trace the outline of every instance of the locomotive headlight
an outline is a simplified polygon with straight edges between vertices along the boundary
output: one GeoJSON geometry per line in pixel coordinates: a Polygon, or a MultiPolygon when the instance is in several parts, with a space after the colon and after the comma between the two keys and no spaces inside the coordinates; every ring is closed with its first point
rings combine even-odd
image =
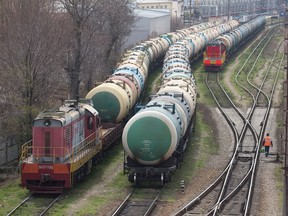
{"type": "Polygon", "coordinates": [[[45,120],[44,123],[45,126],[50,126],[51,125],[51,121],[49,120],[45,120]]]}

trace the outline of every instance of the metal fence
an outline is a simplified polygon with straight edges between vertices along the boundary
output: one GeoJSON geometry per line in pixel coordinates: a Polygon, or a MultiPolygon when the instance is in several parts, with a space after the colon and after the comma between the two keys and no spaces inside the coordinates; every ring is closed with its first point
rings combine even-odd
{"type": "Polygon", "coordinates": [[[18,159],[19,157],[19,145],[15,143],[11,143],[11,141],[6,141],[0,140],[0,166],[6,165],[7,164],[18,159]]]}

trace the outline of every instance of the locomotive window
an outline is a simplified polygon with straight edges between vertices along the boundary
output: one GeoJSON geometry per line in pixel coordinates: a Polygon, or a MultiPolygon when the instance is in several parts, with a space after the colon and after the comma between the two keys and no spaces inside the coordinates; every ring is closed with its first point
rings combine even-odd
{"type": "Polygon", "coordinates": [[[87,124],[88,128],[89,129],[91,129],[89,130],[94,129],[93,119],[94,118],[90,116],[88,119],[88,123],[87,121],[88,125],[87,124]]]}
{"type": "Polygon", "coordinates": [[[69,145],[70,144],[71,130],[71,126],[70,126],[68,127],[67,127],[66,131],[65,142],[66,140],[66,145],[69,145]]]}
{"type": "Polygon", "coordinates": [[[100,118],[98,116],[96,119],[96,127],[99,128],[99,126],[101,122],[100,123],[100,118]]]}
{"type": "Polygon", "coordinates": [[[78,127],[79,133],[80,134],[78,135],[83,136],[84,129],[83,131],[84,120],[82,118],[79,123],[79,129],[78,127]]]}
{"type": "Polygon", "coordinates": [[[50,155],[51,145],[51,136],[50,132],[45,132],[45,150],[44,152],[45,156],[52,156],[50,155]]]}

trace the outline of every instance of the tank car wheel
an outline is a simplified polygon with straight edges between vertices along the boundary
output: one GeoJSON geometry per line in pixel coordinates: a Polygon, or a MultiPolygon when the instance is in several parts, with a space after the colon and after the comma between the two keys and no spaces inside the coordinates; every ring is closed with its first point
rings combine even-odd
{"type": "Polygon", "coordinates": [[[165,180],[164,178],[165,183],[167,183],[171,182],[171,174],[172,173],[168,172],[166,173],[165,174],[165,180]]]}
{"type": "Polygon", "coordinates": [[[97,164],[97,157],[93,157],[92,163],[93,161],[92,165],[93,163],[93,166],[96,166],[97,164]]]}
{"type": "Polygon", "coordinates": [[[138,184],[137,173],[135,171],[133,179],[134,185],[135,186],[139,185],[138,184]]]}
{"type": "Polygon", "coordinates": [[[177,165],[176,165],[179,170],[181,167],[181,161],[177,160],[176,164],[177,162],[177,165]]]}
{"type": "Polygon", "coordinates": [[[165,174],[161,173],[161,180],[160,178],[161,182],[161,186],[164,186],[165,182],[164,181],[164,175],[165,174]]]}

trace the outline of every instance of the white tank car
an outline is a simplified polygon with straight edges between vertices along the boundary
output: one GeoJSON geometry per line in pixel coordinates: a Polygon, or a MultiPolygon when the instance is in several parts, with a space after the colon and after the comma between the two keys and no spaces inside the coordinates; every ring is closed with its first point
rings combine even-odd
{"type": "Polygon", "coordinates": [[[121,62],[111,77],[110,77],[102,84],[92,89],[86,96],[87,99],[92,99],[95,108],[98,112],[103,122],[120,122],[126,117],[140,96],[143,91],[148,74],[150,64],[155,60],[166,53],[170,45],[174,44],[178,40],[184,38],[192,32],[196,32],[215,25],[215,21],[210,23],[200,24],[196,26],[175,32],[164,34],[134,46],[132,49],[126,52],[121,62]],[[123,78],[119,77],[123,76],[123,78]]]}
{"type": "Polygon", "coordinates": [[[191,126],[191,120],[196,108],[196,96],[197,94],[195,80],[191,70],[189,59],[197,53],[202,51],[206,43],[210,40],[214,39],[225,31],[230,30],[236,25],[235,20],[223,25],[219,27],[185,36],[183,39],[179,40],[173,45],[171,45],[164,59],[162,85],[155,97],[152,98],[150,102],[130,119],[123,130],[122,140],[123,146],[130,158],[144,165],[159,165],[164,161],[168,160],[177,148],[181,140],[186,133],[189,126],[191,126]]]}

